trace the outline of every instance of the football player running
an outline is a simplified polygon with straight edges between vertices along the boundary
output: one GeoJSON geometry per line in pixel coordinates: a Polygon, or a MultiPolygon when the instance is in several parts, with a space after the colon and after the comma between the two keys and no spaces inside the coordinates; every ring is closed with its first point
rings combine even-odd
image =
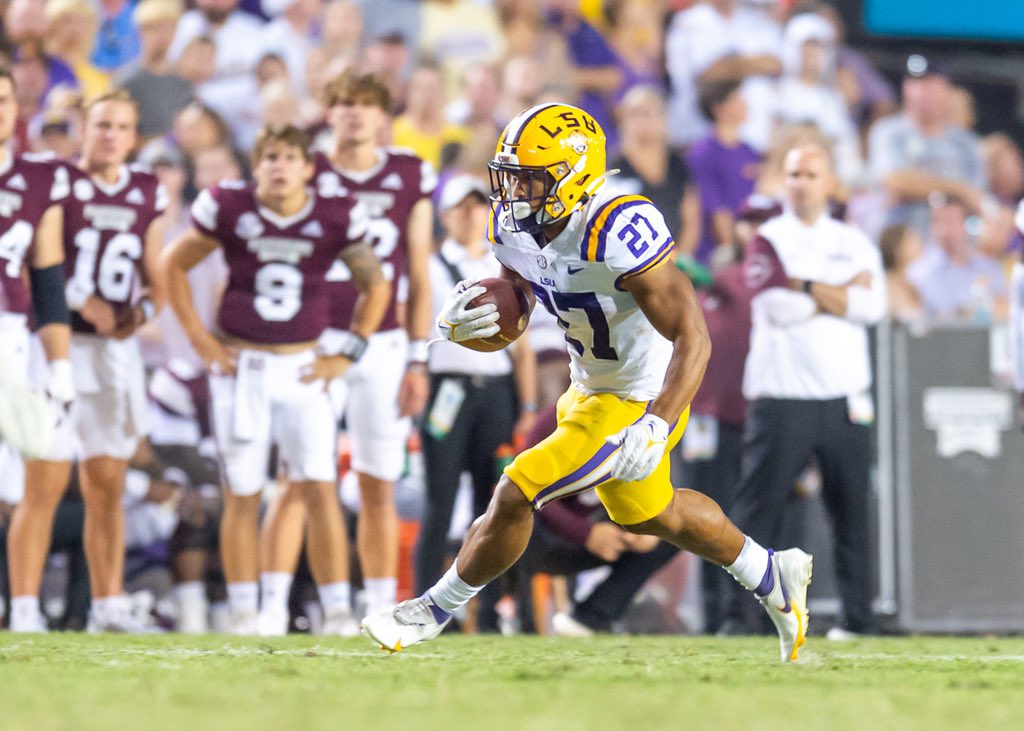
{"type": "MultiPolygon", "coordinates": [[[[430,196],[437,182],[431,166],[410,152],[380,146],[390,121],[391,101],[388,87],[372,75],[349,72],[333,79],[328,88],[328,118],[332,131],[332,148],[328,156],[317,155],[315,185],[325,195],[348,194],[365,204],[369,217],[369,234],[387,279],[397,285],[379,331],[371,337],[364,358],[331,386],[336,411],[344,414],[352,446],[352,466],[357,474],[360,493],[357,544],[368,607],[374,611],[395,604],[398,566],[398,517],[394,499],[394,484],[401,474],[411,417],[423,411],[428,393],[426,341],[432,322],[428,264],[432,245],[432,207],[430,196]],[[400,290],[408,293],[403,303],[400,290]]],[[[297,563],[302,513],[286,493],[271,514],[263,537],[270,565],[262,580],[278,596],[285,596],[297,563]]],[[[335,330],[347,326],[358,293],[345,267],[339,262],[328,276],[331,301],[331,329],[325,335],[325,344],[337,337],[335,330]]],[[[267,608],[283,617],[285,608],[267,608]]]]}
{"type": "Polygon", "coordinates": [[[64,252],[62,244],[62,202],[69,192],[68,172],[62,165],[13,154],[11,143],[18,115],[14,81],[9,70],[0,69],[0,440],[0,480],[24,478],[25,494],[12,516],[8,536],[11,609],[8,628],[17,632],[41,632],[47,630],[39,606],[38,590],[43,563],[50,544],[53,511],[46,508],[54,492],[58,500],[68,479],[60,466],[41,459],[51,447],[56,429],[61,424],[74,395],[69,354],[69,315],[64,294],[64,252]],[[34,325],[49,365],[38,384],[30,383],[28,318],[31,309],[34,325]],[[40,555],[24,562],[22,547],[40,547],[40,555]],[[29,287],[23,274],[27,266],[29,287]]]}
{"type": "MultiPolygon", "coordinates": [[[[25,522],[50,525],[69,476],[73,458],[79,459],[79,478],[86,511],[83,540],[91,586],[91,628],[100,631],[128,631],[135,628],[130,603],[123,591],[125,544],[123,496],[127,466],[147,428],[144,367],[134,331],[150,319],[164,299],[154,277],[156,260],[163,245],[163,211],[166,206],[166,194],[153,174],[125,164],[137,141],[138,109],[128,93],[116,90],[96,98],[85,109],[81,155],[76,166],[67,168],[72,189],[64,204],[63,241],[72,332],[70,353],[77,398],[45,457],[53,472],[50,482],[29,485],[35,499],[25,502],[25,522]]],[[[10,563],[26,580],[23,590],[36,594],[50,540],[47,530],[22,533],[10,541],[10,563]]]]}
{"type": "MultiPolygon", "coordinates": [[[[555,315],[564,331],[571,359],[572,386],[559,400],[558,428],[550,437],[520,454],[504,472],[487,512],[475,521],[452,568],[424,595],[364,618],[363,631],[389,652],[437,637],[455,611],[516,562],[529,541],[535,511],[560,498],[594,488],[611,518],[631,532],[656,536],[721,565],[759,598],[779,631],[782,661],[795,660],[807,629],[806,591],[811,577],[811,557],[797,548],[778,552],[760,546],[731,523],[714,501],[692,490],[673,489],[669,477],[669,454],[685,429],[689,406],[702,379],[711,347],[703,317],[690,281],[672,265],[674,243],[662,217],[648,199],[637,195],[615,195],[602,190],[606,169],[604,133],[585,111],[563,104],[542,104],[522,112],[505,128],[490,167],[494,210],[487,232],[506,275],[555,315]]],[[[457,342],[497,333],[495,305],[466,308],[483,289],[465,280],[451,293],[437,323],[444,338],[457,342]]]]}
{"type": "Polygon", "coordinates": [[[353,625],[349,595],[347,541],[336,491],[335,421],[325,385],[358,360],[385,313],[392,290],[369,243],[365,208],[351,197],[319,194],[308,187],[314,168],[304,132],[290,127],[262,130],[253,154],[255,184],[223,183],[203,191],[192,207],[193,227],[170,245],[160,260],[170,303],[195,349],[209,369],[214,433],[226,486],[221,533],[221,550],[234,632],[253,635],[258,629],[258,524],[260,500],[272,444],[276,443],[289,486],[307,507],[309,557],[325,614],[325,621],[340,629],[353,625]],[[206,330],[195,310],[186,274],[194,265],[221,247],[230,273],[218,316],[218,335],[206,330]],[[349,330],[336,340],[332,351],[318,347],[318,340],[329,321],[325,275],[338,257],[345,262],[360,293],[349,330]]]}

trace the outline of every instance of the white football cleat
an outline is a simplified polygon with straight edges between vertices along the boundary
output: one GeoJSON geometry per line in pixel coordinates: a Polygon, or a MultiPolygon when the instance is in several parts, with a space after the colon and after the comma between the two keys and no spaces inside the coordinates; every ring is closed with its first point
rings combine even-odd
{"type": "Polygon", "coordinates": [[[230,613],[229,628],[229,634],[237,636],[257,636],[259,628],[259,614],[255,611],[248,610],[246,611],[235,611],[230,613]]]}
{"type": "Polygon", "coordinates": [[[594,636],[594,631],[574,618],[569,613],[559,612],[552,615],[552,629],[555,635],[564,637],[581,638],[588,638],[594,636]]]}
{"type": "Polygon", "coordinates": [[[268,607],[260,610],[258,615],[257,624],[257,632],[260,637],[282,637],[287,635],[289,623],[290,615],[287,608],[272,608],[268,607]]]}
{"type": "Polygon", "coordinates": [[[806,601],[807,590],[812,574],[812,556],[797,548],[772,553],[770,559],[774,582],[773,591],[759,600],[776,626],[780,641],[781,662],[789,662],[797,659],[799,649],[805,644],[809,618],[806,601]]]}
{"type": "Polygon", "coordinates": [[[360,632],[360,627],[351,610],[345,609],[328,612],[324,615],[323,623],[318,634],[326,636],[353,637],[358,636],[360,632]]]}
{"type": "Polygon", "coordinates": [[[9,618],[10,624],[8,630],[13,633],[49,633],[46,621],[43,615],[40,611],[36,610],[32,614],[23,616],[12,616],[9,618]]]}
{"type": "Polygon", "coordinates": [[[419,597],[402,602],[395,607],[379,611],[364,618],[361,624],[362,633],[376,642],[385,650],[391,653],[397,652],[405,648],[437,637],[451,619],[451,615],[436,607],[429,598],[419,597]]]}

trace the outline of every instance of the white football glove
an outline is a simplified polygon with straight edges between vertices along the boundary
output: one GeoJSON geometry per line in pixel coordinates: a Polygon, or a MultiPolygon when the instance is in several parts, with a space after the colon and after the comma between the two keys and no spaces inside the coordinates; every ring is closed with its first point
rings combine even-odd
{"type": "Polygon", "coordinates": [[[501,330],[497,323],[499,316],[496,305],[492,303],[466,310],[468,303],[486,291],[485,287],[475,286],[477,280],[463,280],[450,292],[436,320],[437,328],[443,338],[452,342],[459,342],[479,338],[486,338],[497,334],[501,330]]]}
{"type": "Polygon", "coordinates": [[[46,391],[50,398],[62,406],[68,405],[75,397],[71,365],[68,359],[58,359],[49,362],[49,379],[46,391]]]}
{"type": "Polygon", "coordinates": [[[639,481],[650,475],[661,461],[664,455],[669,434],[669,425],[662,419],[654,414],[646,413],[639,420],[612,436],[607,441],[620,446],[610,474],[614,479],[627,482],[639,481]]]}

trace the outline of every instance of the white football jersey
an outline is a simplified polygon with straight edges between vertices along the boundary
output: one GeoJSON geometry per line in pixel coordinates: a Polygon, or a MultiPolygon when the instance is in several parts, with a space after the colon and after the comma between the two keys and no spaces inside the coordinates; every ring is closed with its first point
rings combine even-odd
{"type": "Polygon", "coordinates": [[[571,362],[570,367],[574,387],[585,393],[611,392],[623,399],[649,401],[660,392],[672,351],[672,343],[659,334],[640,309],[632,295],[621,287],[624,280],[653,268],[670,257],[675,244],[662,216],[649,199],[638,195],[619,195],[603,189],[582,209],[573,213],[565,230],[543,248],[532,235],[500,228],[498,217],[508,215],[504,210],[492,212],[487,233],[499,262],[528,281],[540,304],[553,314],[564,331],[571,362]]]}

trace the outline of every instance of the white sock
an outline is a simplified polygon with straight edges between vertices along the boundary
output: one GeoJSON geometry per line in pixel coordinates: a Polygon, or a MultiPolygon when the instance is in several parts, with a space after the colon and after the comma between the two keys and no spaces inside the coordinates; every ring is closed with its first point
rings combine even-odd
{"type": "Polygon", "coordinates": [[[177,614],[176,631],[188,634],[197,634],[206,633],[210,627],[208,617],[209,609],[204,582],[198,581],[190,581],[176,584],[173,591],[177,608],[177,614]]]}
{"type": "Polygon", "coordinates": [[[434,604],[443,610],[450,613],[464,605],[484,588],[483,586],[475,587],[468,584],[459,577],[456,564],[454,563],[442,577],[427,593],[434,604]]]}
{"type": "Polygon", "coordinates": [[[733,564],[724,568],[745,588],[752,591],[758,588],[764,578],[769,567],[769,552],[748,536],[745,536],[744,544],[739,555],[733,564]]]}
{"type": "Polygon", "coordinates": [[[351,584],[347,581],[341,581],[319,586],[318,589],[320,600],[324,613],[327,614],[338,611],[351,611],[351,584]]]}
{"type": "Polygon", "coordinates": [[[239,614],[254,614],[258,611],[259,587],[258,582],[235,582],[227,584],[228,606],[232,615],[239,614]]]}
{"type": "Polygon", "coordinates": [[[12,597],[11,596],[9,626],[12,631],[29,631],[37,628],[40,621],[39,597],[33,595],[12,597]]]}
{"type": "Polygon", "coordinates": [[[371,614],[377,611],[388,608],[396,604],[397,592],[397,579],[392,577],[384,578],[364,578],[364,584],[367,607],[367,614],[371,614]]]}
{"type": "Polygon", "coordinates": [[[287,612],[288,601],[293,578],[292,573],[282,572],[263,572],[260,576],[261,608],[265,610],[287,612]]]}

